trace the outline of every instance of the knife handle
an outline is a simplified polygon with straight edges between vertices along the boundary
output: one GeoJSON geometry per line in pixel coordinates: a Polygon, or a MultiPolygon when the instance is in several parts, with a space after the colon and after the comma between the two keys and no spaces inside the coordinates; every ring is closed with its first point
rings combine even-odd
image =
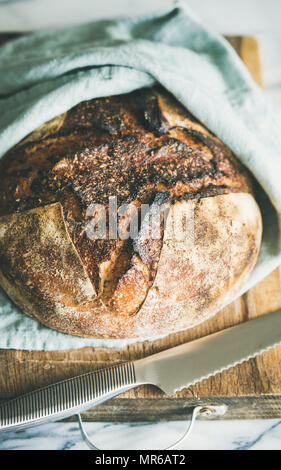
{"type": "Polygon", "coordinates": [[[0,431],[12,430],[19,429],[54,420],[62,419],[84,411],[97,405],[138,385],[136,382],[134,365],[132,361],[125,363],[88,373],[53,384],[26,394],[8,401],[0,405],[0,431]]]}

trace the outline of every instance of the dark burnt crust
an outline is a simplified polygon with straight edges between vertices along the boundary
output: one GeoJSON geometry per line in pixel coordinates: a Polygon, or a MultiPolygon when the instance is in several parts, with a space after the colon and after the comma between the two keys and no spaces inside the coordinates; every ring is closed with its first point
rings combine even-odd
{"type": "MultiPolygon", "coordinates": [[[[228,148],[208,131],[201,128],[198,120],[181,108],[186,117],[184,124],[171,123],[164,115],[165,110],[159,102],[159,96],[164,96],[171,106],[181,107],[170,95],[160,88],[140,90],[129,94],[97,99],[81,103],[66,113],[59,128],[55,132],[45,133],[40,139],[35,133],[7,153],[0,163],[0,169],[3,183],[0,189],[0,215],[22,212],[40,206],[57,202],[62,204],[67,229],[77,251],[98,294],[115,310],[119,300],[113,298],[115,289],[131,271],[136,273],[142,290],[137,298],[144,300],[149,287],[153,281],[163,242],[147,241],[147,252],[152,255],[144,260],[139,257],[130,241],[110,240],[90,240],[85,233],[89,220],[86,215],[87,207],[94,202],[107,205],[109,196],[117,196],[118,204],[134,204],[139,208],[141,203],[151,204],[159,194],[165,194],[170,205],[179,200],[196,199],[234,192],[250,192],[250,182],[246,171],[233,156],[228,148]],[[117,269],[122,255],[123,270],[117,269]],[[110,272],[117,272],[116,278],[110,277],[110,272]],[[108,289],[107,281],[113,283],[108,289]],[[110,295],[103,295],[106,290],[110,295]]],[[[141,305],[137,306],[127,313],[135,313],[141,305]]]]}

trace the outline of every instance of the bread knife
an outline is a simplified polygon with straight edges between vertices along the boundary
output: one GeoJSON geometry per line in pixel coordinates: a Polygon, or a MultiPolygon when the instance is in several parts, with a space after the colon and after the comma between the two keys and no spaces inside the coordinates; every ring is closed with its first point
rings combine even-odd
{"type": "Polygon", "coordinates": [[[98,405],[128,390],[143,384],[153,384],[169,395],[200,381],[247,360],[269,349],[281,344],[281,309],[238,325],[155,354],[142,359],[123,363],[61,381],[10,400],[0,404],[0,431],[19,429],[51,421],[63,419],[79,413],[98,405]]]}

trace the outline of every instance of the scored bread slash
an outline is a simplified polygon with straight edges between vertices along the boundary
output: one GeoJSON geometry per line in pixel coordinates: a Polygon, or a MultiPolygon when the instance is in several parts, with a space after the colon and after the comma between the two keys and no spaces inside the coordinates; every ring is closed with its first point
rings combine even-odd
{"type": "Polygon", "coordinates": [[[223,143],[210,132],[166,91],[158,86],[122,95],[96,99],[81,103],[67,112],[42,126],[9,151],[0,162],[3,183],[0,189],[0,282],[8,294],[24,312],[51,328],[73,335],[110,338],[140,338],[164,335],[192,327],[213,315],[235,297],[248,278],[256,262],[261,241],[262,225],[260,211],[254,197],[252,177],[223,143]],[[152,214],[155,207],[165,210],[165,220],[159,219],[159,237],[152,229],[146,230],[147,217],[141,213],[144,206],[148,206],[147,214],[152,214]],[[116,220],[111,218],[110,198],[116,198],[116,220]],[[116,221],[116,237],[107,223],[116,221]],[[97,237],[96,226],[102,229],[97,237]]]}

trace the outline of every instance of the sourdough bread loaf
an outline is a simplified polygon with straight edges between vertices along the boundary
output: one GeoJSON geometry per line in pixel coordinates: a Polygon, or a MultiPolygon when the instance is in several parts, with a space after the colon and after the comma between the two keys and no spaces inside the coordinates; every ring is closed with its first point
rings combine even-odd
{"type": "Polygon", "coordinates": [[[27,314],[47,326],[69,334],[91,337],[121,338],[154,336],[186,329],[208,318],[233,299],[253,269],[257,258],[261,240],[262,224],[259,208],[253,196],[251,177],[226,146],[190,114],[163,88],[153,87],[118,96],[113,96],[84,102],[40,127],[8,152],[0,162],[1,185],[0,190],[0,282],[12,300],[27,314]],[[117,215],[118,229],[117,234],[107,225],[104,237],[91,236],[89,229],[98,207],[102,207],[108,223],[111,200],[124,210],[117,215]],[[156,237],[149,222],[153,210],[164,207],[156,237]],[[131,214],[137,215],[137,231],[131,236],[131,214]],[[183,220],[187,223],[181,237],[183,226],[183,220]]]}

